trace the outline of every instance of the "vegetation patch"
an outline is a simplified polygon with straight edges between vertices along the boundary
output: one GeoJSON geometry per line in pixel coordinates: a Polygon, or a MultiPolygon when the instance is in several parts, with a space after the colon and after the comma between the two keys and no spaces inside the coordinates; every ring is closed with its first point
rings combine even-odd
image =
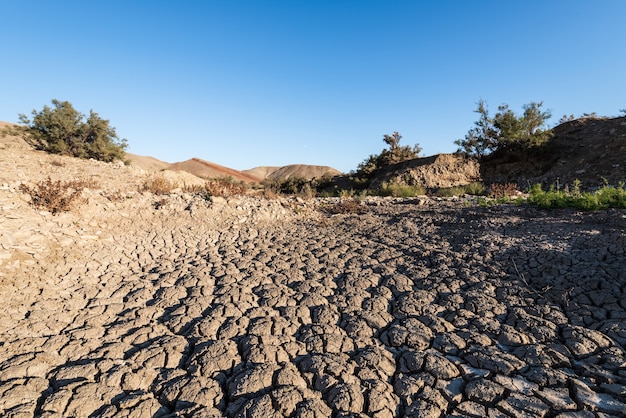
{"type": "Polygon", "coordinates": [[[576,181],[571,189],[567,188],[560,190],[553,186],[546,191],[544,191],[541,185],[537,184],[531,187],[527,201],[528,204],[535,205],[541,208],[549,209],[560,208],[574,208],[584,210],[596,210],[612,208],[626,208],[626,192],[623,182],[614,187],[605,184],[603,187],[594,192],[582,192],[580,189],[580,182],[576,181]]]}
{"type": "Polygon", "coordinates": [[[248,189],[244,183],[235,181],[232,177],[220,177],[216,178],[207,180],[204,186],[205,191],[211,196],[215,196],[226,197],[231,196],[242,195],[246,194],[248,189]]]}
{"type": "Polygon", "coordinates": [[[426,190],[423,186],[417,185],[405,185],[394,183],[383,183],[380,189],[374,190],[370,190],[368,194],[380,196],[405,197],[405,198],[426,195],[426,190]]]}
{"type": "Polygon", "coordinates": [[[19,115],[21,126],[4,130],[4,135],[15,135],[20,136],[37,149],[51,153],[110,162],[116,160],[124,160],[127,143],[125,139],[119,139],[114,128],[110,126],[109,121],[102,118],[91,109],[88,117],[74,109],[70,102],[53,99],[52,107],[46,106],[40,111],[32,110],[32,120],[23,114],[19,115]]]}
{"type": "Polygon", "coordinates": [[[139,189],[140,192],[148,192],[152,193],[156,195],[166,195],[170,194],[173,190],[179,187],[177,183],[172,182],[161,175],[157,175],[152,177],[144,182],[139,189]]]}
{"type": "Polygon", "coordinates": [[[71,181],[67,182],[57,181],[52,181],[50,177],[45,180],[37,183],[32,187],[23,183],[19,185],[19,190],[30,196],[30,202],[34,207],[47,210],[55,215],[60,212],[69,211],[79,200],[84,186],[82,181],[71,181]]]}
{"type": "Polygon", "coordinates": [[[368,212],[366,207],[361,200],[354,198],[349,198],[345,199],[341,198],[338,202],[334,203],[325,203],[320,206],[320,210],[328,214],[334,215],[335,214],[362,214],[368,212]]]}

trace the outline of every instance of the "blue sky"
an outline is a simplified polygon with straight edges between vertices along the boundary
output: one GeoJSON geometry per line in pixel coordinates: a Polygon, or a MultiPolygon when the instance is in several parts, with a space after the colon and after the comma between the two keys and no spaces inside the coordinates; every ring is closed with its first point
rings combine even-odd
{"type": "Polygon", "coordinates": [[[476,119],[476,101],[484,99],[493,113],[504,102],[520,113],[523,104],[540,100],[553,114],[552,125],[563,115],[591,113],[616,117],[626,106],[626,57],[625,38],[626,1],[616,0],[382,1],[358,0],[220,1],[34,1],[2,0],[0,4],[2,51],[0,66],[0,120],[17,122],[17,114],[41,108],[53,99],[68,100],[83,114],[92,109],[108,121],[129,144],[128,152],[175,162],[197,157],[237,169],[297,163],[329,165],[345,172],[355,169],[359,162],[384,148],[382,136],[399,130],[404,145],[421,144],[424,155],[455,151],[454,139],[462,138],[476,119]]]}

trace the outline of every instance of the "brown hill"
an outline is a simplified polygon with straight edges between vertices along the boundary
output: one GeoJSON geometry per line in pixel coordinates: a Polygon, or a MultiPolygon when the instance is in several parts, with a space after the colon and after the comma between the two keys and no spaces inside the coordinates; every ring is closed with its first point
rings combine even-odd
{"type": "Polygon", "coordinates": [[[243,172],[254,176],[276,180],[283,180],[293,177],[309,179],[318,178],[326,175],[333,176],[337,176],[343,174],[339,171],[329,166],[307,165],[303,164],[294,164],[280,167],[270,167],[266,166],[256,167],[252,169],[243,171],[243,172]]]}
{"type": "Polygon", "coordinates": [[[243,170],[242,172],[252,176],[257,177],[263,179],[267,178],[271,173],[279,169],[281,167],[269,166],[260,166],[251,169],[243,170]]]}
{"type": "Polygon", "coordinates": [[[153,157],[147,156],[141,156],[133,154],[126,153],[126,157],[130,162],[132,166],[140,168],[147,171],[160,171],[166,169],[170,166],[170,163],[159,160],[153,157]]]}
{"type": "Polygon", "coordinates": [[[538,183],[547,186],[557,184],[561,185],[570,184],[576,180],[581,180],[583,188],[594,188],[600,186],[606,181],[613,186],[626,179],[626,116],[616,118],[583,118],[563,123],[553,129],[554,135],[543,147],[527,155],[512,155],[504,153],[494,153],[481,164],[481,173],[486,183],[499,183],[514,182],[523,187],[538,183]]]}
{"type": "Polygon", "coordinates": [[[211,178],[228,176],[233,178],[233,179],[251,183],[258,183],[263,179],[231,168],[226,167],[197,158],[193,158],[189,160],[172,164],[167,167],[168,170],[177,171],[184,171],[192,174],[198,177],[205,178],[211,178]]]}

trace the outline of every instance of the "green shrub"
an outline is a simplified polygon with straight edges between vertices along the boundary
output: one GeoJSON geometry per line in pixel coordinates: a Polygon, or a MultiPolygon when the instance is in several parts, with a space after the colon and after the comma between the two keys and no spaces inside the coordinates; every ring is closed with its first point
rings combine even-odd
{"type": "Polygon", "coordinates": [[[466,192],[465,187],[457,186],[459,187],[440,188],[438,189],[434,192],[435,196],[442,197],[450,197],[461,196],[465,194],[466,192]]]}
{"type": "Polygon", "coordinates": [[[46,106],[40,111],[32,110],[33,120],[22,114],[18,115],[22,126],[16,128],[14,134],[22,135],[24,139],[38,149],[55,154],[68,155],[81,158],[91,158],[102,161],[109,162],[118,159],[124,161],[125,151],[127,144],[125,139],[119,139],[114,128],[109,125],[109,121],[101,118],[97,113],[91,111],[88,117],[74,109],[70,102],[53,99],[53,108],[46,106]]]}
{"type": "Polygon", "coordinates": [[[477,196],[481,196],[486,194],[486,188],[484,184],[480,182],[473,182],[465,186],[463,186],[465,190],[465,193],[470,195],[477,196]]]}
{"type": "Polygon", "coordinates": [[[572,190],[565,189],[560,190],[553,186],[548,191],[544,191],[540,184],[536,184],[530,188],[527,203],[546,209],[561,208],[574,208],[584,210],[597,210],[611,208],[626,208],[626,190],[624,190],[624,182],[615,187],[606,185],[594,192],[580,192],[580,182],[576,181],[572,190]]]}
{"type": "Polygon", "coordinates": [[[372,191],[370,193],[380,196],[407,197],[413,197],[427,194],[426,193],[426,189],[422,186],[414,185],[403,185],[395,183],[383,183],[380,188],[372,191]]]}
{"type": "Polygon", "coordinates": [[[383,140],[390,148],[384,149],[377,155],[371,155],[365,160],[359,164],[356,170],[353,174],[353,181],[364,188],[366,188],[376,172],[390,165],[417,158],[422,149],[417,143],[413,147],[407,146],[400,146],[399,143],[402,137],[397,131],[390,135],[384,135],[383,140]]]}

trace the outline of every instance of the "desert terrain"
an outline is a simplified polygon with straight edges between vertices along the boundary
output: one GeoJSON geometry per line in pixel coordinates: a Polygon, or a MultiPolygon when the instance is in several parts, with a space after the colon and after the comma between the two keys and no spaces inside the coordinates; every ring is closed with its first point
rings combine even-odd
{"type": "MultiPolygon", "coordinates": [[[[156,173],[142,168],[44,154],[19,141],[3,139],[0,150],[0,417],[439,417],[626,417],[626,210],[586,213],[569,210],[548,211],[512,206],[480,207],[465,199],[366,199],[362,214],[330,214],[323,209],[338,203],[336,199],[305,200],[251,197],[204,197],[178,191],[161,197],[138,189],[156,173]],[[47,179],[88,181],[79,206],[56,215],[31,206],[19,186],[47,179]]],[[[203,180],[183,172],[166,174],[182,184],[203,180]]]]}

